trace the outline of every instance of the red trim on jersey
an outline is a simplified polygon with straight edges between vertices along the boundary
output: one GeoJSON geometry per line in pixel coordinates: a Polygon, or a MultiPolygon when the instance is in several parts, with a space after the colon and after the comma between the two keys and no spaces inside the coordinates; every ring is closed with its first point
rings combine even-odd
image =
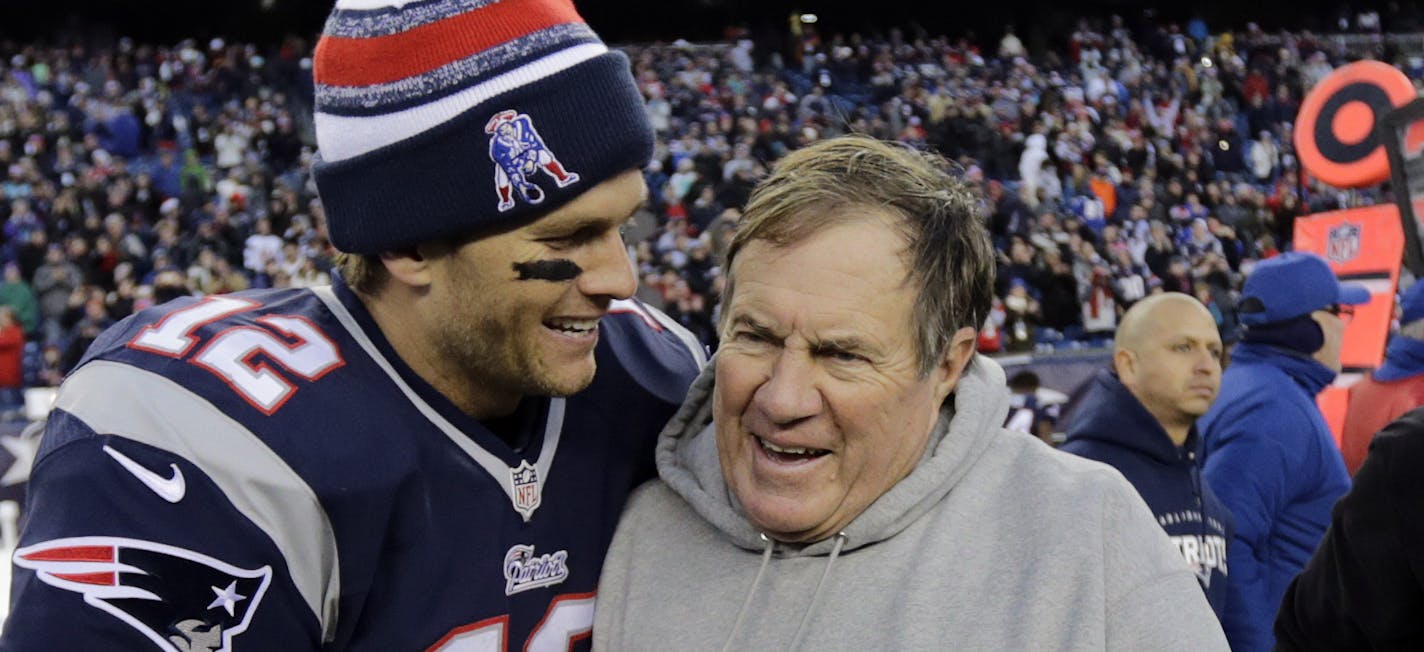
{"type": "Polygon", "coordinates": [[[644,323],[650,328],[656,332],[660,332],[664,330],[663,326],[649,314],[638,304],[632,303],[616,306],[609,309],[608,314],[634,314],[641,318],[644,323]]]}
{"type": "Polygon", "coordinates": [[[338,86],[365,86],[392,82],[426,73],[504,43],[559,24],[584,22],[570,2],[530,2],[522,0],[506,0],[395,34],[368,38],[323,36],[316,47],[314,76],[317,83],[338,86]]]}
{"type": "Polygon", "coordinates": [[[115,561],[114,547],[110,546],[74,546],[41,550],[26,554],[21,558],[32,561],[66,561],[89,562],[111,562],[115,561]]]}
{"type": "Polygon", "coordinates": [[[490,627],[497,626],[500,633],[500,644],[496,649],[502,651],[507,650],[508,615],[501,615],[470,624],[457,627],[451,630],[444,636],[429,647],[425,652],[436,652],[458,635],[465,633],[490,627]]]}
{"type": "Polygon", "coordinates": [[[52,574],[55,578],[79,583],[88,584],[110,586],[116,586],[116,572],[94,572],[92,573],[64,574],[56,573],[52,574]]]}
{"type": "MultiPolygon", "coordinates": [[[[531,635],[522,648],[524,652],[529,652],[529,646],[537,635],[541,631],[549,617],[554,613],[559,603],[565,601],[596,599],[597,590],[589,592],[576,594],[561,594],[552,599],[544,615],[531,631],[531,635]]],[[[591,636],[592,623],[589,627],[575,632],[566,632],[568,637],[566,650],[572,650],[575,642],[585,639],[591,636]]]]}

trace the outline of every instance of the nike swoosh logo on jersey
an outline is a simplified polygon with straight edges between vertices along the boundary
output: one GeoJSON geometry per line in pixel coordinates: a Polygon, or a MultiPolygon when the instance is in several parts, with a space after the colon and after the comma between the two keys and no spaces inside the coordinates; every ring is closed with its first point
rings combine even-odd
{"type": "Polygon", "coordinates": [[[128,471],[165,500],[171,503],[177,503],[184,497],[186,490],[186,485],[184,477],[180,469],[174,464],[169,464],[172,471],[172,477],[165,478],[143,466],[110,446],[106,445],[102,449],[117,461],[128,471]]]}

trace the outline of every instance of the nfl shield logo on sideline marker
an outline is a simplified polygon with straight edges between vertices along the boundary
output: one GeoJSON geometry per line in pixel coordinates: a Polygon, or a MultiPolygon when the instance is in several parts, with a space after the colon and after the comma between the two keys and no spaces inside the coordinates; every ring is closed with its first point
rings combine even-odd
{"type": "Polygon", "coordinates": [[[1327,256],[1330,261],[1338,264],[1342,264],[1354,259],[1359,254],[1361,239],[1361,224],[1346,222],[1330,229],[1328,233],[1327,250],[1327,256]]]}
{"type": "Polygon", "coordinates": [[[522,460],[520,466],[510,470],[512,492],[511,496],[514,509],[521,513],[527,521],[539,506],[541,501],[541,487],[537,469],[526,460],[522,460]]]}

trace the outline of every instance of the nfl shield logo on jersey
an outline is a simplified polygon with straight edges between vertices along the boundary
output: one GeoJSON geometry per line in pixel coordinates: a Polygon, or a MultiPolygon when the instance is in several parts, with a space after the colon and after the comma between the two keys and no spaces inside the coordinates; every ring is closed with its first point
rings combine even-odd
{"type": "Polygon", "coordinates": [[[16,550],[13,559],[15,566],[33,570],[40,581],[53,587],[82,594],[85,603],[109,613],[144,635],[164,652],[230,652],[234,638],[246,630],[271,581],[272,568],[243,569],[186,549],[147,541],[115,537],[87,536],[52,540],[16,550]]]}
{"type": "Polygon", "coordinates": [[[1359,254],[1360,248],[1362,226],[1359,224],[1346,222],[1332,228],[1328,231],[1327,256],[1331,262],[1344,263],[1354,259],[1359,254]]]}
{"type": "Polygon", "coordinates": [[[536,206],[544,200],[544,190],[533,181],[541,171],[552,179],[560,189],[579,181],[580,175],[565,169],[537,132],[529,115],[506,109],[496,114],[486,123],[485,132],[490,135],[489,156],[495,164],[494,178],[499,200],[497,208],[501,213],[514,208],[517,198],[536,206]]]}
{"type": "Polygon", "coordinates": [[[528,520],[539,506],[541,501],[541,487],[537,469],[526,460],[522,460],[519,467],[510,469],[513,507],[528,520]]]}

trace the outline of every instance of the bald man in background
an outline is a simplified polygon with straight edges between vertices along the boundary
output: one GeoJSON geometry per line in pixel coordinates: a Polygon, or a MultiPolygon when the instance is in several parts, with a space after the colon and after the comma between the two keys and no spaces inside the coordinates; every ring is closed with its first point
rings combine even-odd
{"type": "Polygon", "coordinates": [[[1062,450],[1114,466],[1137,489],[1200,582],[1219,619],[1226,607],[1228,571],[1226,550],[1233,528],[1231,514],[1202,480],[1196,453],[1197,442],[1196,419],[1209,410],[1220,386],[1222,344],[1213,317],[1197,298],[1176,292],[1153,295],[1137,303],[1125,314],[1115,336],[1111,369],[1099,370],[1071,423],[1062,450]]]}

